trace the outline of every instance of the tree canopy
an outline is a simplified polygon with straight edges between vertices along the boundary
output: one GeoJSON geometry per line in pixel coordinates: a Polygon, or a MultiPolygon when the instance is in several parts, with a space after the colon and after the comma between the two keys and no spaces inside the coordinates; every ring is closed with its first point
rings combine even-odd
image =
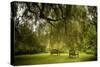
{"type": "Polygon", "coordinates": [[[46,52],[51,49],[58,49],[66,51],[66,50],[73,49],[77,49],[80,51],[86,51],[87,49],[91,49],[92,51],[96,50],[96,46],[97,26],[97,9],[95,6],[91,6],[75,5],[58,4],[42,3],[22,2],[11,3],[12,9],[12,18],[11,16],[12,21],[15,25],[15,40],[16,44],[14,45],[18,46],[16,48],[16,52],[20,51],[21,50],[25,52],[29,51],[28,52],[28,53],[31,52],[35,53],[42,52],[46,52]]]}

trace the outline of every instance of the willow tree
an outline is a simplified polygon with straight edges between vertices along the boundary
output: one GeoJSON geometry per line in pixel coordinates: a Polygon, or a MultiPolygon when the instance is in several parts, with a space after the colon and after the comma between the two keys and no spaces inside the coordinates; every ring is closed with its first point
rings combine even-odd
{"type": "Polygon", "coordinates": [[[96,18],[97,18],[95,13],[96,9],[96,8],[92,6],[88,7],[90,6],[74,5],[58,4],[42,3],[22,2],[17,2],[12,4],[13,8],[12,6],[13,12],[12,17],[12,21],[15,22],[15,31],[17,35],[17,37],[20,36],[22,36],[19,31],[21,23],[22,24],[27,23],[29,31],[30,29],[32,34],[33,33],[35,34],[37,39],[36,39],[39,43],[40,45],[45,46],[42,48],[46,48],[48,43],[49,45],[49,47],[53,48],[53,46],[58,46],[55,48],[60,49],[61,49],[65,48],[69,50],[74,48],[75,49],[77,48],[78,50],[82,49],[91,43],[92,43],[91,39],[93,40],[94,46],[95,44],[95,39],[93,38],[96,38],[96,28],[92,29],[92,27],[96,27],[97,21],[96,23],[96,18]],[[91,34],[91,32],[93,33],[95,34],[91,34]],[[93,37],[91,36],[94,35],[93,37]],[[89,17],[90,15],[91,17],[89,17]],[[92,19],[90,18],[92,17],[92,19]],[[61,46],[62,45],[64,46],[61,46]]]}

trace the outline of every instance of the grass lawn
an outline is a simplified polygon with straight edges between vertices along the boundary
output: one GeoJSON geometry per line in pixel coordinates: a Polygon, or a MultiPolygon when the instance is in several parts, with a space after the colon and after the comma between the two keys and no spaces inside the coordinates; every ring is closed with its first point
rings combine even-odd
{"type": "Polygon", "coordinates": [[[27,65],[40,64],[46,64],[55,63],[59,63],[72,62],[86,61],[91,61],[96,60],[96,57],[91,54],[80,53],[79,58],[69,58],[67,53],[63,53],[59,55],[61,56],[53,55],[48,54],[50,53],[40,53],[42,54],[37,54],[27,55],[23,55],[15,56],[15,65],[27,65]]]}

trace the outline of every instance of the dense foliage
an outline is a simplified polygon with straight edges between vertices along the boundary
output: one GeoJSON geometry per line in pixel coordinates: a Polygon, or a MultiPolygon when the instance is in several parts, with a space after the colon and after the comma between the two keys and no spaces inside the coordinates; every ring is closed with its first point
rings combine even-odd
{"type": "Polygon", "coordinates": [[[27,54],[31,53],[31,54],[43,52],[48,52],[53,49],[57,49],[62,51],[64,52],[68,52],[68,50],[74,49],[80,51],[82,51],[88,53],[95,53],[96,56],[97,42],[97,37],[96,39],[97,33],[97,8],[94,6],[93,6],[71,5],[61,4],[37,3],[23,2],[25,3],[19,2],[15,2],[17,3],[12,3],[12,21],[14,22],[15,26],[15,50],[16,54],[27,54]]]}

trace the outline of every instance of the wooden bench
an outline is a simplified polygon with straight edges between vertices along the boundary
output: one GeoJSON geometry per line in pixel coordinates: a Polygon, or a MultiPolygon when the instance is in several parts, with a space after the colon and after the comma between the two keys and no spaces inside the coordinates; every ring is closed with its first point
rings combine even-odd
{"type": "Polygon", "coordinates": [[[53,49],[50,51],[51,55],[53,54],[60,55],[60,50],[57,49],[53,49]]]}
{"type": "Polygon", "coordinates": [[[71,58],[75,58],[79,57],[79,51],[72,49],[70,50],[69,51],[69,57],[71,58]]]}

